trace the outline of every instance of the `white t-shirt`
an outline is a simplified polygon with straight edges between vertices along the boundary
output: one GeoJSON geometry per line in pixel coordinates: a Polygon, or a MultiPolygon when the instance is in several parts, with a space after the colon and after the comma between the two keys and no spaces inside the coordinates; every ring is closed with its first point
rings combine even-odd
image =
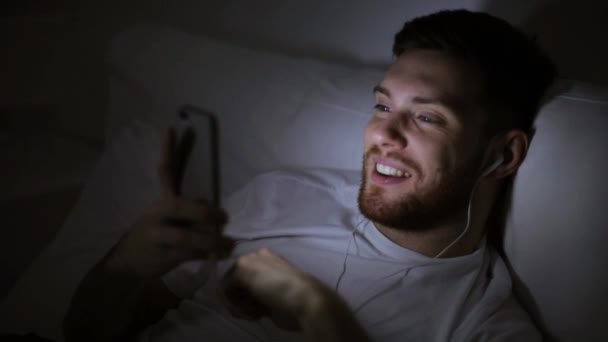
{"type": "Polygon", "coordinates": [[[169,311],[162,320],[142,333],[141,341],[304,341],[302,334],[279,329],[269,320],[249,321],[233,318],[216,298],[217,279],[232,265],[235,257],[266,247],[285,258],[300,269],[312,274],[342,296],[373,339],[379,341],[538,341],[541,337],[525,312],[513,298],[509,273],[494,249],[484,243],[472,254],[461,257],[434,259],[401,247],[385,237],[358,211],[357,196],[360,183],[360,172],[347,171],[311,170],[304,172],[273,172],[258,177],[243,189],[233,195],[225,204],[231,218],[226,233],[238,241],[233,258],[216,263],[193,262],[182,265],[164,277],[164,281],[173,292],[184,299],[177,309],[169,311]]]}

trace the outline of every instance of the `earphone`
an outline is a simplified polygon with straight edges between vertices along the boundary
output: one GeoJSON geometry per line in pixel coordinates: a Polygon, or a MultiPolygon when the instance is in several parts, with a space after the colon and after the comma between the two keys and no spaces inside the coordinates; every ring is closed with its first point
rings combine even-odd
{"type": "Polygon", "coordinates": [[[460,235],[449,244],[440,252],[433,258],[439,258],[463,237],[468,231],[470,224],[471,213],[473,196],[476,189],[481,179],[489,174],[495,170],[499,166],[504,162],[504,158],[501,154],[494,162],[483,171],[481,175],[477,180],[471,191],[469,198],[467,213],[467,221],[464,229],[460,235]]]}
{"type": "Polygon", "coordinates": [[[504,161],[504,158],[501,154],[491,165],[486,168],[482,174],[481,177],[485,177],[486,176],[493,171],[504,161]]]}

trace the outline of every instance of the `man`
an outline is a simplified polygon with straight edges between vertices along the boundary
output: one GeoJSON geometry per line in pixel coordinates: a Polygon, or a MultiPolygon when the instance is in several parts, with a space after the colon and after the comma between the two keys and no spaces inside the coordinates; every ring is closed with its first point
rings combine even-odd
{"type": "Polygon", "coordinates": [[[228,204],[232,223],[222,230],[228,219],[223,211],[180,198],[173,165],[175,138],[170,129],[165,140],[160,166],[161,198],[87,275],[75,295],[65,321],[66,340],[111,341],[133,338],[150,341],[205,340],[277,340],[305,338],[322,341],[415,340],[540,340],[540,336],[521,307],[513,299],[509,274],[493,247],[485,242],[486,224],[502,187],[523,162],[529,143],[532,124],[544,93],[556,75],[552,64],[529,39],[503,21],[485,14],[461,10],[440,12],[409,21],[395,37],[393,49],[396,58],[383,79],[374,89],[377,104],[365,132],[365,153],[360,187],[354,186],[354,177],[323,171],[300,177],[279,173],[263,176],[232,197],[228,204]],[[186,273],[183,262],[201,259],[212,260],[201,270],[186,273]],[[215,264],[216,258],[228,258],[215,264]]]}

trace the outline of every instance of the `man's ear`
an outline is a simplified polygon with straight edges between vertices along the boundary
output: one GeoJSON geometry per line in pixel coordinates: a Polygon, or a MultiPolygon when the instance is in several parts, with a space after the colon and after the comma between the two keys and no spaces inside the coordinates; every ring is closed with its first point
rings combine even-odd
{"type": "Polygon", "coordinates": [[[495,144],[496,154],[502,154],[503,161],[489,176],[489,178],[496,179],[506,178],[515,174],[524,160],[527,154],[529,143],[528,135],[521,130],[511,130],[501,134],[497,139],[495,144]]]}

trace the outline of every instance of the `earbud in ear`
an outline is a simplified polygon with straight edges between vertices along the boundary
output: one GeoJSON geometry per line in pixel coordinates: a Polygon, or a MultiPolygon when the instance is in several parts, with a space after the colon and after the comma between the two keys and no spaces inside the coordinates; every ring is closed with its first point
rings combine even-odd
{"type": "Polygon", "coordinates": [[[504,158],[501,154],[493,163],[484,170],[481,177],[485,177],[486,176],[493,171],[504,161],[504,158]]]}

